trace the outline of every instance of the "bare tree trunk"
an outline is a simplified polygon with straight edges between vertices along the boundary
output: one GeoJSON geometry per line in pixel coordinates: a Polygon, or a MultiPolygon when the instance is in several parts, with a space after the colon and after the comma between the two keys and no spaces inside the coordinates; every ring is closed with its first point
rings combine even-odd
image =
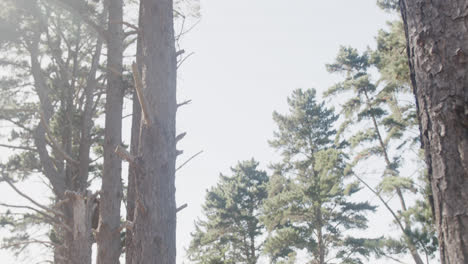
{"type": "Polygon", "coordinates": [[[401,0],[400,5],[407,38],[409,62],[413,87],[416,96],[422,141],[426,156],[433,195],[435,223],[438,227],[441,262],[446,264],[463,263],[468,263],[468,104],[468,74],[467,70],[468,56],[468,0],[421,0],[415,1],[401,0]]]}
{"type": "MultiPolygon", "coordinates": [[[[133,92],[133,101],[132,118],[130,151],[131,155],[136,156],[138,155],[139,143],[140,138],[141,118],[141,108],[135,88],[133,92]]],[[[134,221],[135,213],[136,189],[136,172],[135,167],[130,164],[128,174],[127,199],[126,216],[126,220],[132,222],[134,221]]],[[[126,231],[125,244],[126,260],[126,264],[132,264],[133,248],[133,231],[128,229],[126,231]]],[[[141,72],[141,65],[142,41],[141,34],[139,32],[137,42],[137,55],[136,53],[138,71],[141,72]]],[[[142,5],[140,3],[139,19],[141,22],[142,5]]]]}
{"type": "Polygon", "coordinates": [[[132,264],[143,263],[174,264],[176,259],[176,214],[175,191],[175,162],[176,158],[175,123],[177,105],[176,100],[176,63],[173,21],[173,0],[141,0],[142,8],[140,29],[142,36],[142,58],[141,62],[142,70],[143,92],[142,100],[143,118],[145,122],[142,126],[141,133],[140,150],[135,166],[137,170],[136,181],[136,202],[134,227],[132,264]]]}
{"type": "Polygon", "coordinates": [[[98,264],[114,264],[119,263],[119,259],[121,252],[120,233],[119,229],[120,225],[120,210],[122,195],[122,184],[121,180],[122,162],[115,152],[116,147],[122,144],[122,114],[124,90],[124,83],[122,78],[123,66],[123,14],[123,0],[108,0],[108,49],[107,54],[108,62],[107,71],[108,81],[105,110],[106,111],[105,128],[104,159],[104,170],[102,179],[102,183],[100,205],[100,220],[97,235],[98,252],[97,261],[98,264]]]}
{"type": "Polygon", "coordinates": [[[69,235],[72,239],[68,241],[69,253],[70,255],[67,263],[76,264],[91,263],[92,250],[91,247],[93,239],[91,229],[92,218],[94,209],[96,197],[89,192],[77,193],[67,191],[65,194],[69,201],[73,217],[71,222],[73,223],[72,230],[73,233],[69,235]]]}

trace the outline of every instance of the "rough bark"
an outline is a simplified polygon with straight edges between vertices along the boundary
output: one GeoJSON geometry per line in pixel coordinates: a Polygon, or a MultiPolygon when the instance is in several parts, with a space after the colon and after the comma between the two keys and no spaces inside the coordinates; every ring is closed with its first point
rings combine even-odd
{"type": "MultiPolygon", "coordinates": [[[[137,156],[139,147],[141,118],[141,108],[136,91],[134,88],[133,93],[133,101],[132,118],[130,152],[132,156],[137,156]]],[[[128,174],[128,180],[127,193],[126,220],[132,222],[134,221],[135,213],[136,189],[136,172],[135,167],[130,164],[128,174]]],[[[127,229],[126,232],[125,242],[126,264],[132,264],[133,246],[133,234],[132,230],[127,229]]],[[[141,56],[142,50],[141,48],[142,44],[141,33],[139,33],[137,41],[137,64],[139,72],[141,72],[141,56]]],[[[140,4],[139,17],[140,22],[141,20],[141,13],[142,9],[140,4]]]]}
{"type": "Polygon", "coordinates": [[[421,0],[415,1],[401,0],[400,5],[407,38],[407,47],[412,82],[417,103],[422,142],[425,152],[433,194],[435,222],[438,227],[441,262],[446,264],[461,263],[468,263],[468,74],[467,70],[468,54],[468,0],[421,0]]]}
{"type": "Polygon", "coordinates": [[[65,194],[69,201],[69,208],[71,208],[73,219],[72,217],[73,228],[72,239],[70,242],[69,258],[67,263],[74,264],[91,263],[92,250],[91,247],[93,240],[91,230],[91,226],[96,197],[92,194],[88,192],[81,194],[68,191],[65,194]]]}
{"type": "Polygon", "coordinates": [[[175,171],[176,149],[175,133],[176,101],[176,63],[173,21],[173,0],[141,0],[142,7],[140,28],[142,36],[142,57],[141,61],[144,99],[147,104],[149,112],[144,115],[148,117],[147,122],[141,127],[141,140],[139,146],[139,154],[135,165],[137,169],[136,182],[136,201],[133,242],[132,264],[149,263],[174,264],[176,257],[176,214],[175,191],[175,171]]]}
{"type": "Polygon", "coordinates": [[[122,184],[121,180],[122,162],[115,152],[116,147],[122,144],[122,114],[124,90],[124,83],[122,78],[123,66],[123,18],[123,0],[108,0],[108,33],[107,70],[108,82],[106,94],[106,101],[105,110],[106,114],[105,123],[104,164],[100,201],[100,218],[97,236],[98,251],[97,260],[97,264],[114,264],[119,263],[119,259],[121,252],[120,233],[119,229],[120,225],[120,210],[122,195],[122,184]]]}

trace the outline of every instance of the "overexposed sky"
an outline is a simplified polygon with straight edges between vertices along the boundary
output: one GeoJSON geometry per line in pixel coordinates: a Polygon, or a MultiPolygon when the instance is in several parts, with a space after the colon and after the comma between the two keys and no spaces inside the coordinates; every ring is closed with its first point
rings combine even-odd
{"type": "MultiPolygon", "coordinates": [[[[391,17],[376,6],[375,0],[226,0],[201,0],[201,22],[183,39],[182,48],[196,53],[179,69],[178,96],[180,101],[192,98],[193,103],[179,110],[177,123],[179,131],[189,133],[178,146],[186,152],[180,161],[201,150],[205,152],[178,172],[176,178],[178,204],[188,203],[189,207],[178,213],[178,264],[182,263],[189,243],[194,221],[201,216],[201,206],[205,197],[205,190],[216,183],[220,172],[230,174],[229,168],[239,161],[255,157],[264,169],[279,156],[268,145],[267,140],[271,139],[275,127],[271,116],[274,110],[284,113],[287,109],[286,99],[295,88],[316,88],[319,95],[338,80],[338,76],[327,74],[325,64],[333,61],[340,45],[350,45],[362,51],[368,46],[375,46],[374,37],[391,17]]],[[[389,215],[384,211],[371,217],[370,225],[379,230],[385,230],[391,222],[389,215]]],[[[395,263],[385,260],[378,260],[371,263],[395,263]]],[[[377,200],[369,196],[377,206],[377,200]]]]}

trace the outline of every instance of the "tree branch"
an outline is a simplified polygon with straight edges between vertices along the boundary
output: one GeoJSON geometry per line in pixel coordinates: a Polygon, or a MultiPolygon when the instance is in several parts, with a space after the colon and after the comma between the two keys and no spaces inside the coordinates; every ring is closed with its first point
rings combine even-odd
{"type": "Polygon", "coordinates": [[[178,171],[180,169],[193,159],[197,156],[201,154],[202,152],[203,154],[203,150],[201,151],[200,151],[192,156],[178,167],[177,166],[176,171],[178,171]]]}
{"type": "Polygon", "coordinates": [[[2,171],[2,179],[17,193],[21,196],[40,208],[46,211],[58,216],[63,217],[63,215],[62,213],[52,209],[40,204],[30,197],[21,191],[12,183],[8,177],[9,176],[4,175],[2,171]]]}
{"type": "Polygon", "coordinates": [[[193,100],[187,100],[181,103],[177,104],[177,108],[178,108],[184,105],[190,104],[192,101],[193,100]]]}
{"type": "Polygon", "coordinates": [[[186,202],[185,204],[184,204],[176,209],[176,213],[177,213],[186,208],[188,205],[186,202]]]}
{"type": "Polygon", "coordinates": [[[37,152],[37,149],[33,148],[20,146],[16,146],[5,144],[0,144],[0,147],[3,147],[13,149],[17,149],[30,151],[37,152]]]}

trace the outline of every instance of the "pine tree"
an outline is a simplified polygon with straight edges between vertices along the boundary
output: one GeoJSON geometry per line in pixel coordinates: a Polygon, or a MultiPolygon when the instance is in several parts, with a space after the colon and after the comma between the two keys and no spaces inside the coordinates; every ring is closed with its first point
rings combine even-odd
{"type": "Polygon", "coordinates": [[[192,240],[187,253],[190,259],[196,263],[210,264],[221,263],[241,263],[252,264],[257,263],[262,243],[258,240],[264,229],[259,219],[263,202],[267,195],[266,186],[268,180],[267,173],[258,169],[259,163],[253,160],[239,162],[235,167],[231,168],[232,176],[220,175],[219,183],[208,191],[203,209],[206,219],[196,221],[195,226],[196,230],[192,235],[192,240]]]}
{"type": "Polygon", "coordinates": [[[297,250],[304,249],[314,263],[362,263],[361,258],[369,256],[371,252],[371,245],[374,241],[345,235],[345,230],[356,229],[365,229],[367,225],[366,213],[372,211],[376,208],[365,202],[353,202],[348,198],[360,189],[356,182],[345,184],[346,157],[343,152],[341,144],[334,144],[333,139],[336,133],[333,127],[334,123],[338,118],[331,109],[327,109],[323,103],[317,103],[315,90],[311,89],[305,91],[298,89],[287,99],[290,107],[290,115],[284,115],[274,112],[273,117],[278,126],[278,130],[274,134],[274,139],[270,143],[274,148],[280,151],[283,158],[282,162],[273,166],[275,172],[268,186],[268,198],[264,206],[264,215],[263,220],[269,232],[269,236],[265,245],[265,251],[274,263],[294,263],[297,250]]]}
{"type": "Polygon", "coordinates": [[[383,201],[381,195],[396,195],[400,201],[399,215],[385,203],[386,208],[390,210],[403,234],[399,242],[389,238],[388,242],[392,249],[399,248],[397,252],[402,253],[409,250],[415,262],[419,264],[423,263],[418,250],[424,250],[427,255],[431,255],[434,250],[428,250],[434,242],[432,233],[420,233],[416,223],[411,220],[415,208],[409,208],[408,202],[405,198],[405,192],[417,193],[417,186],[414,178],[401,176],[399,169],[403,161],[401,153],[415,142],[415,138],[408,131],[415,126],[415,118],[414,105],[410,102],[403,105],[400,100],[409,90],[407,69],[402,62],[401,57],[395,55],[396,51],[401,45],[401,36],[398,31],[400,28],[397,22],[392,28],[392,32],[388,34],[381,32],[378,38],[378,49],[373,55],[375,61],[371,60],[369,52],[361,54],[355,49],[347,47],[341,48],[334,63],[327,65],[328,70],[333,73],[341,73],[345,75],[344,81],[338,83],[332,87],[324,94],[329,97],[341,94],[349,94],[350,98],[343,105],[342,111],[345,118],[340,128],[339,138],[347,134],[352,148],[358,152],[354,155],[353,166],[360,164],[372,157],[382,158],[385,165],[380,183],[375,194],[383,201]],[[379,83],[374,83],[368,71],[373,66],[373,62],[383,75],[379,83]],[[394,244],[401,244],[396,248],[394,244]]]}
{"type": "MultiPolygon", "coordinates": [[[[371,59],[372,64],[378,69],[380,77],[378,82],[385,86],[385,92],[391,100],[384,100],[391,114],[386,119],[386,127],[395,120],[401,120],[402,116],[406,116],[403,122],[397,121],[405,125],[390,128],[394,130],[400,130],[402,135],[401,139],[406,145],[406,149],[400,144],[398,148],[400,153],[405,153],[408,149],[416,153],[420,147],[420,138],[417,117],[416,103],[413,98],[413,93],[411,85],[409,68],[406,53],[406,41],[403,22],[400,18],[388,23],[388,30],[380,30],[377,37],[377,46],[376,50],[372,52],[371,59]]],[[[420,149],[418,155],[414,158],[419,169],[419,176],[416,183],[418,198],[413,206],[409,206],[405,216],[416,225],[411,234],[420,245],[426,256],[426,259],[433,256],[438,248],[438,241],[435,227],[431,213],[433,207],[431,187],[427,175],[427,170],[423,160],[423,156],[424,150],[420,149]]],[[[387,8],[388,11],[394,12],[398,11],[398,1],[389,1],[393,3],[392,8],[387,8]]],[[[392,243],[401,249],[405,249],[401,240],[399,243],[392,243]]]]}
{"type": "MultiPolygon", "coordinates": [[[[15,217],[11,231],[12,237],[5,241],[5,247],[19,250],[32,243],[40,243],[54,251],[54,263],[91,263],[92,227],[92,218],[96,205],[96,195],[90,193],[88,189],[90,183],[100,172],[100,160],[91,160],[100,156],[99,144],[102,140],[102,130],[92,124],[99,112],[103,78],[101,55],[103,41],[93,28],[57,5],[44,1],[1,1],[2,37],[2,67],[9,74],[2,79],[2,104],[1,119],[14,125],[9,142],[3,146],[16,151],[2,167],[3,180],[15,188],[14,182],[25,180],[36,175],[49,184],[53,193],[50,204],[42,204],[30,199],[36,209],[32,209],[32,213],[22,211],[19,217],[15,217]],[[40,225],[48,231],[48,236],[32,237],[25,227],[31,224],[40,225]]],[[[102,9],[96,4],[89,4],[86,14],[94,24],[104,20],[102,9]]],[[[18,189],[17,193],[24,197],[32,198],[18,189]]]]}

